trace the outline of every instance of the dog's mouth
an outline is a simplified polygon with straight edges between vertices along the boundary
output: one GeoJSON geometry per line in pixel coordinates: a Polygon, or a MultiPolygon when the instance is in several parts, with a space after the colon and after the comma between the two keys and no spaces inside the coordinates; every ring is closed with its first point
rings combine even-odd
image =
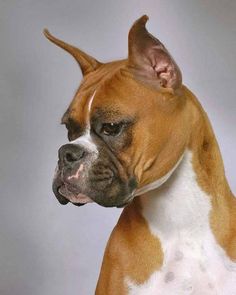
{"type": "Polygon", "coordinates": [[[80,192],[74,187],[60,180],[60,182],[58,179],[54,179],[53,184],[53,191],[58,200],[60,204],[65,205],[70,202],[71,203],[77,206],[81,206],[86,204],[89,203],[93,202],[93,200],[91,198],[80,192]]]}
{"type": "Polygon", "coordinates": [[[78,178],[79,174],[78,171],[81,171],[80,166],[79,168],[75,167],[74,172],[69,169],[59,169],[59,165],[57,165],[55,172],[53,181],[52,186],[53,191],[60,204],[65,205],[69,203],[69,202],[77,206],[81,206],[94,201],[88,196],[81,191],[80,186],[77,185],[77,179],[73,178],[78,178]],[[76,176],[73,175],[75,174],[76,176]]]}
{"type": "Polygon", "coordinates": [[[73,190],[69,185],[65,184],[64,184],[58,188],[58,190],[59,194],[63,196],[63,197],[71,202],[71,203],[76,204],[84,205],[84,204],[93,202],[93,200],[89,197],[81,193],[74,191],[73,190]]]}
{"type": "MultiPolygon", "coordinates": [[[[53,190],[60,204],[65,205],[69,203],[69,202],[76,206],[82,206],[88,203],[93,203],[94,201],[88,196],[82,193],[78,192],[72,187],[69,185],[65,183],[61,183],[60,185],[56,185],[54,182],[53,186],[53,190]]],[[[119,204],[113,204],[109,205],[99,204],[106,207],[112,207],[123,208],[131,203],[134,197],[135,196],[131,195],[124,201],[119,204]]]]}
{"type": "Polygon", "coordinates": [[[101,175],[98,173],[96,174],[93,169],[89,174],[88,171],[84,169],[82,170],[80,164],[79,168],[75,166],[73,169],[66,167],[57,167],[55,173],[53,181],[53,191],[56,197],[60,204],[64,205],[69,203],[69,202],[77,206],[81,206],[90,203],[95,202],[100,205],[104,207],[116,207],[121,208],[127,206],[132,200],[134,196],[133,193],[136,183],[132,178],[128,182],[119,178],[109,178],[109,182],[104,176],[104,174],[101,182],[101,175]]]}

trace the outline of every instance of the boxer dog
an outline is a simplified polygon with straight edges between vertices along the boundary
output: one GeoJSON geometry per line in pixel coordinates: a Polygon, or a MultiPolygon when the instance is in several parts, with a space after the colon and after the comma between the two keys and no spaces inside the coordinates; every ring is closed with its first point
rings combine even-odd
{"type": "Polygon", "coordinates": [[[128,38],[128,59],[105,63],[99,62],[79,49],[56,38],[45,29],[45,34],[48,39],[71,54],[80,65],[83,75],[83,79],[70,105],[62,118],[62,122],[67,128],[69,142],[60,147],[58,164],[53,183],[53,191],[61,204],[71,203],[80,206],[93,201],[105,207],[125,207],[117,224],[112,233],[107,245],[100,275],[96,290],[96,295],[176,295],[189,294],[206,295],[210,294],[227,295],[236,295],[236,201],[226,180],[222,159],[216,139],[207,116],[197,99],[182,83],[181,71],[164,45],[147,31],[146,24],[148,17],[144,15],[134,23],[130,30],[128,38]]]}

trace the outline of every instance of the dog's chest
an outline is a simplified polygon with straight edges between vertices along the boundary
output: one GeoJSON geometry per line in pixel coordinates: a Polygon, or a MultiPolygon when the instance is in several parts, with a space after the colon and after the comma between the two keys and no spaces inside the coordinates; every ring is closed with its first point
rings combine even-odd
{"type": "Polygon", "coordinates": [[[164,257],[163,264],[159,270],[151,274],[148,280],[141,285],[136,284],[127,277],[126,280],[129,290],[129,295],[180,295],[184,294],[205,295],[211,294],[218,295],[236,295],[236,264],[231,261],[217,243],[213,235],[209,225],[209,213],[211,209],[210,201],[210,197],[205,194],[198,185],[196,180],[196,176],[192,168],[191,159],[191,153],[187,153],[179,167],[168,183],[167,183],[158,191],[158,195],[151,193],[147,196],[143,197],[143,215],[147,221],[152,234],[160,240],[164,257]]]}
{"type": "Polygon", "coordinates": [[[214,244],[211,236],[205,236],[205,241],[200,242],[191,240],[186,237],[177,237],[171,241],[167,241],[162,245],[164,254],[164,262],[160,270],[154,272],[144,284],[138,285],[129,280],[127,281],[129,289],[129,295],[180,295],[184,294],[205,295],[236,295],[236,265],[229,261],[221,249],[214,244]]]}

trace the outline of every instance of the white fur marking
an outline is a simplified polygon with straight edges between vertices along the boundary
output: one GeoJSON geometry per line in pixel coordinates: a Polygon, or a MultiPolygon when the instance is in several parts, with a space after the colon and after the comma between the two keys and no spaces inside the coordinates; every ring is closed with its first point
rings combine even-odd
{"type": "Polygon", "coordinates": [[[129,289],[129,295],[181,295],[185,294],[204,295],[212,294],[217,295],[236,295],[236,264],[231,261],[223,250],[217,243],[212,233],[209,223],[209,213],[211,209],[210,198],[199,186],[196,179],[196,175],[192,166],[192,153],[188,151],[171,179],[156,191],[151,191],[146,195],[141,197],[143,209],[143,215],[147,221],[150,229],[153,235],[159,238],[164,255],[164,261],[160,270],[153,273],[144,284],[138,285],[127,277],[125,280],[129,289]],[[175,272],[175,279],[166,285],[165,276],[169,272],[175,272]],[[176,255],[177,251],[183,253],[182,259],[176,259],[176,255]]]}
{"type": "Polygon", "coordinates": [[[96,93],[96,91],[94,91],[94,92],[90,99],[89,98],[88,106],[88,110],[86,120],[87,127],[86,125],[86,130],[85,135],[86,133],[90,134],[90,128],[91,130],[90,121],[90,114],[92,106],[93,101],[96,93]]]}
{"type": "Polygon", "coordinates": [[[71,141],[72,144],[76,144],[80,145],[84,147],[89,151],[94,152],[96,155],[98,152],[98,150],[96,145],[92,139],[90,133],[86,133],[77,139],[73,141],[71,141]]]}
{"type": "Polygon", "coordinates": [[[88,115],[91,111],[92,103],[94,99],[96,92],[95,90],[92,96],[89,101],[88,106],[88,115]]]}
{"type": "Polygon", "coordinates": [[[98,151],[97,146],[94,142],[90,134],[90,128],[91,130],[90,121],[90,115],[92,104],[93,101],[95,97],[96,91],[94,91],[94,92],[90,99],[89,98],[88,107],[88,111],[86,119],[86,129],[84,135],[81,136],[77,139],[71,142],[72,144],[76,144],[81,145],[91,152],[94,152],[94,155],[98,155],[98,151]]]}

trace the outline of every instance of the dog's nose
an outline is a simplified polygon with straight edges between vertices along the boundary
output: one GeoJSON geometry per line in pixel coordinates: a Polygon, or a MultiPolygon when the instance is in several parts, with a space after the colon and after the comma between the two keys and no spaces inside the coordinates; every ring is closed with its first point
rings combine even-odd
{"type": "Polygon", "coordinates": [[[71,165],[77,162],[85,156],[85,151],[83,147],[78,145],[72,144],[67,144],[60,147],[60,148],[58,152],[59,160],[59,161],[65,165],[71,165]]]}

